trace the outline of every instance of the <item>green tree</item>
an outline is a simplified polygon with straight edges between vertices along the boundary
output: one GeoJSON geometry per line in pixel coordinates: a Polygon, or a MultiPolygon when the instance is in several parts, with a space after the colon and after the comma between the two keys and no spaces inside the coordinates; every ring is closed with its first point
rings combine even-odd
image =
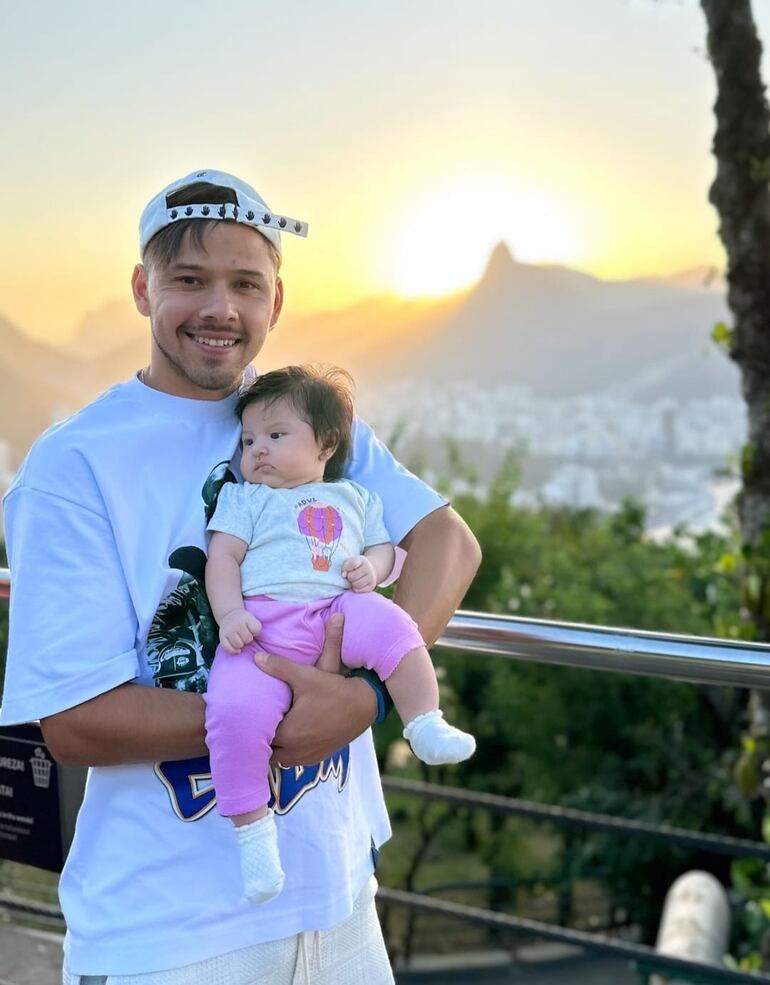
{"type": "MultiPolygon", "coordinates": [[[[472,728],[479,740],[478,753],[467,763],[442,771],[448,782],[464,787],[701,830],[748,834],[754,821],[730,779],[740,735],[741,692],[612,673],[607,674],[436,650],[434,657],[444,669],[453,720],[472,728]]],[[[663,544],[646,537],[643,509],[629,500],[614,514],[544,507],[536,511],[517,508],[511,500],[517,481],[516,463],[508,463],[485,495],[455,497],[455,503],[483,546],[483,565],[462,606],[488,612],[703,635],[731,635],[741,631],[735,615],[740,606],[735,533],[689,536],[683,531],[663,544]]],[[[684,856],[663,844],[593,835],[570,841],[571,870],[577,876],[601,869],[615,901],[646,927],[649,937],[657,926],[663,895],[682,867],[684,856]]],[[[487,826],[477,821],[475,847],[485,861],[490,882],[489,905],[503,906],[507,895],[494,885],[521,874],[521,861],[512,850],[520,823],[498,819],[487,826]]],[[[724,863],[703,859],[704,863],[724,874],[724,863]]],[[[443,821],[439,837],[452,838],[443,821]]]]}

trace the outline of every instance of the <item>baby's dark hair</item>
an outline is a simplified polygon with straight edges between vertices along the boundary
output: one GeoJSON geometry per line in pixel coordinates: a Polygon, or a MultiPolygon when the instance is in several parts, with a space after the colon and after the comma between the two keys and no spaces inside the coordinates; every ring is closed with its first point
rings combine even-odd
{"type": "Polygon", "coordinates": [[[244,411],[251,404],[258,402],[268,405],[280,399],[287,399],[297,413],[311,428],[322,449],[335,448],[334,452],[325,464],[324,481],[336,480],[343,476],[352,449],[352,424],[354,412],[353,393],[354,383],[349,373],[339,367],[327,365],[286,366],[259,376],[239,397],[235,411],[241,422],[244,411]]]}

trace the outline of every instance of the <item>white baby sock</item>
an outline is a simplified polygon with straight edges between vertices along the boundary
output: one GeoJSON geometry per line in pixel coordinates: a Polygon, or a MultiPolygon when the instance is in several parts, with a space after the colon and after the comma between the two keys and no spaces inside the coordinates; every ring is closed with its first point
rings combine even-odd
{"type": "Polygon", "coordinates": [[[408,740],[415,755],[422,761],[429,765],[435,765],[460,762],[469,758],[474,752],[476,748],[475,738],[470,734],[462,731],[444,721],[442,710],[436,710],[417,715],[404,729],[403,736],[408,740]]]}
{"type": "Polygon", "coordinates": [[[277,829],[273,811],[269,809],[267,815],[249,824],[235,827],[240,851],[240,861],[246,896],[251,902],[260,903],[266,902],[279,894],[284,886],[284,873],[281,866],[278,846],[277,829]]]}

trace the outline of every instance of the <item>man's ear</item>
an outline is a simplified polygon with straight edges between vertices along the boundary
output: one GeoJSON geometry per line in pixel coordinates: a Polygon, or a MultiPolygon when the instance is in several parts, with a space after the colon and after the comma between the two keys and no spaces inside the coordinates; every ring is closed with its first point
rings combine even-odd
{"type": "Polygon", "coordinates": [[[131,280],[132,291],[136,308],[144,317],[149,317],[150,313],[150,309],[148,295],[148,278],[147,271],[144,265],[140,263],[135,266],[131,280]]]}
{"type": "Polygon", "coordinates": [[[269,331],[272,331],[277,322],[283,306],[284,298],[284,289],[282,280],[278,275],[276,278],[274,306],[269,325],[269,331]]]}

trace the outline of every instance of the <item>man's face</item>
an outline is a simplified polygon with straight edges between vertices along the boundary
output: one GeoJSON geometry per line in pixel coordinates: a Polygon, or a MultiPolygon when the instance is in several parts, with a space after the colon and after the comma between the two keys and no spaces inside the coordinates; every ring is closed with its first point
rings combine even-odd
{"type": "Polygon", "coordinates": [[[218,399],[232,392],[239,384],[243,370],[258,354],[281,309],[283,292],[266,239],[255,230],[241,224],[218,222],[208,230],[201,247],[186,238],[176,258],[168,265],[137,266],[132,280],[135,302],[139,311],[150,318],[152,333],[151,362],[145,381],[154,388],[178,396],[197,399],[218,399]]]}

